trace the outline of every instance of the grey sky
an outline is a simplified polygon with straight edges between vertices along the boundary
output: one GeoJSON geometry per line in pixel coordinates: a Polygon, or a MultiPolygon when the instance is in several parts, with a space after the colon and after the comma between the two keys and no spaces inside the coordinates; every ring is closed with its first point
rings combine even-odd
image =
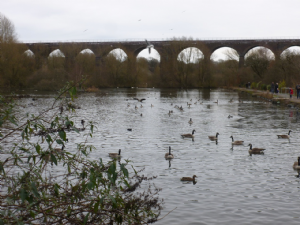
{"type": "Polygon", "coordinates": [[[138,0],[53,0],[0,0],[1,5],[0,12],[9,18],[15,25],[20,41],[49,41],[123,39],[163,39],[175,37],[191,37],[195,39],[207,39],[214,38],[218,39],[241,38],[300,38],[300,0],[294,0],[194,0],[154,0],[150,1],[138,0]]]}

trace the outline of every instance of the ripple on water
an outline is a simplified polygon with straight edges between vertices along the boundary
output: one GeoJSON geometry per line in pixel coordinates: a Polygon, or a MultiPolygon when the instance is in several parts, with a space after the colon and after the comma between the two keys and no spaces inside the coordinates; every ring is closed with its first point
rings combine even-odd
{"type": "MultiPolygon", "coordinates": [[[[76,123],[79,128],[81,119],[88,121],[92,120],[96,122],[94,137],[90,142],[97,148],[91,154],[91,158],[96,159],[103,158],[104,163],[111,160],[108,156],[108,152],[116,152],[122,148],[122,161],[129,158],[137,169],[145,168],[144,172],[146,176],[157,176],[155,182],[157,186],[162,188],[160,195],[165,201],[162,216],[174,210],[157,224],[257,224],[299,224],[298,205],[300,190],[300,179],[297,172],[292,169],[292,165],[299,155],[299,147],[300,141],[297,137],[300,130],[298,123],[291,113],[292,109],[288,110],[271,104],[265,104],[250,96],[234,92],[219,89],[213,90],[192,90],[184,91],[180,90],[154,89],[114,89],[106,91],[106,95],[88,94],[80,95],[76,102],[82,108],[77,111],[76,123]],[[248,156],[249,142],[255,147],[265,148],[265,154],[248,156]],[[285,134],[289,129],[293,130],[290,140],[278,139],[276,134],[285,134]],[[231,147],[231,134],[237,140],[244,140],[244,145],[231,147]],[[180,178],[184,176],[192,177],[195,173],[197,183],[187,182],[181,182],[180,178]],[[181,138],[180,134],[191,133],[194,128],[196,130],[194,140],[181,138]],[[168,151],[170,145],[175,158],[170,161],[163,157],[168,151]],[[217,143],[208,139],[208,135],[215,135],[216,131],[220,133],[217,143]],[[136,102],[132,97],[147,98],[142,104],[136,102]],[[175,105],[184,106],[184,112],[174,108],[175,105]],[[198,99],[203,100],[203,104],[192,104],[198,99]],[[187,102],[192,102],[191,108],[187,108],[187,102]],[[220,101],[218,105],[211,103],[216,100],[220,101]],[[193,125],[187,124],[192,117],[193,125]],[[169,110],[173,110],[172,115],[168,115],[169,110]],[[229,99],[233,99],[233,103],[229,103],[229,99]],[[234,116],[228,120],[228,115],[234,116]],[[244,103],[238,103],[240,99],[244,103]]],[[[85,141],[85,135],[72,132],[69,136],[68,150],[73,151],[77,147],[72,142],[79,143],[85,141]]],[[[43,101],[36,101],[37,106],[27,108],[32,114],[37,109],[45,108],[52,98],[47,98],[43,101]]],[[[21,99],[23,105],[31,104],[31,99],[21,99]]]]}

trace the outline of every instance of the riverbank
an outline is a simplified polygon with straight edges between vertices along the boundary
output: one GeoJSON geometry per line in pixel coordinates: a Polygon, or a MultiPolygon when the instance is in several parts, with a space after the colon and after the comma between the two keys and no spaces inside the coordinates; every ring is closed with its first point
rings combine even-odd
{"type": "Polygon", "coordinates": [[[282,93],[272,94],[272,93],[268,91],[264,91],[260,90],[243,88],[237,87],[232,87],[232,90],[236,91],[243,92],[247,93],[254,97],[258,97],[263,99],[267,101],[270,101],[274,104],[283,105],[289,107],[296,107],[300,108],[300,99],[297,99],[297,98],[294,94],[291,99],[290,96],[288,93],[282,93]]]}

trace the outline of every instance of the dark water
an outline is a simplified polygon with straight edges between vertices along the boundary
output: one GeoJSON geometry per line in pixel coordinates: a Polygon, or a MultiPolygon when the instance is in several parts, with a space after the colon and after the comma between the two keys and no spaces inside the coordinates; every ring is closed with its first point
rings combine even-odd
{"type": "MultiPolygon", "coordinates": [[[[93,159],[101,158],[105,161],[110,160],[107,153],[122,150],[122,160],[129,159],[136,168],[145,168],[144,174],[158,176],[154,183],[163,189],[159,196],[165,199],[165,205],[162,216],[175,209],[167,216],[156,224],[292,224],[300,224],[299,211],[300,180],[297,176],[297,172],[293,170],[292,165],[299,155],[299,120],[296,109],[286,108],[273,105],[247,95],[225,90],[191,90],[185,91],[170,89],[110,89],[97,93],[81,94],[75,102],[82,107],[77,112],[75,119],[79,127],[81,118],[87,121],[92,120],[97,123],[97,129],[91,142],[97,149],[90,154],[93,159]],[[249,142],[255,147],[265,148],[265,154],[248,156],[249,142]],[[182,176],[193,176],[194,174],[198,176],[196,184],[179,181],[182,176]],[[163,158],[168,149],[170,145],[175,158],[169,162],[163,158]],[[276,134],[286,134],[290,128],[292,131],[290,141],[277,138],[276,134]],[[231,135],[237,140],[244,140],[245,145],[231,147],[231,135]],[[196,130],[194,140],[181,138],[180,134],[191,133],[194,128],[196,130]],[[208,139],[208,135],[215,135],[216,131],[220,133],[217,143],[208,139]],[[134,97],[147,99],[142,103],[131,99],[134,97]],[[183,106],[184,112],[174,108],[175,105],[183,106]],[[194,124],[187,123],[191,117],[194,124]],[[187,107],[187,102],[191,103],[191,108],[187,107]],[[169,110],[173,110],[173,114],[168,115],[169,110]],[[228,101],[233,98],[232,104],[228,101]],[[229,119],[229,114],[234,117],[229,119]],[[214,103],[217,99],[219,104],[214,103]],[[131,132],[126,129],[132,128],[131,132]]],[[[34,101],[34,105],[25,109],[33,112],[38,109],[46,106],[50,99],[45,98],[34,101]]],[[[86,138],[81,134],[70,134],[71,143],[78,143],[86,138]]],[[[26,105],[32,102],[31,98],[19,100],[26,105]]],[[[70,144],[67,148],[76,148],[70,144]]]]}

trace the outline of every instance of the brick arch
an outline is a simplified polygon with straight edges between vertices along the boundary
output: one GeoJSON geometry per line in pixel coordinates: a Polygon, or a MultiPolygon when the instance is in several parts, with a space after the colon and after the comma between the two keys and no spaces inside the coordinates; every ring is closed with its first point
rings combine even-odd
{"type": "Polygon", "coordinates": [[[188,47],[186,48],[185,48],[179,52],[176,59],[178,60],[178,58],[183,51],[190,48],[195,48],[198,49],[202,54],[204,59],[205,56],[203,52],[204,51],[200,51],[202,50],[197,47],[188,47]]]}
{"type": "Polygon", "coordinates": [[[273,53],[275,60],[277,58],[275,53],[273,52],[275,51],[273,51],[267,47],[263,46],[255,46],[249,49],[248,50],[245,54],[244,56],[250,51],[255,48],[258,47],[263,47],[269,50],[273,53]]]}

